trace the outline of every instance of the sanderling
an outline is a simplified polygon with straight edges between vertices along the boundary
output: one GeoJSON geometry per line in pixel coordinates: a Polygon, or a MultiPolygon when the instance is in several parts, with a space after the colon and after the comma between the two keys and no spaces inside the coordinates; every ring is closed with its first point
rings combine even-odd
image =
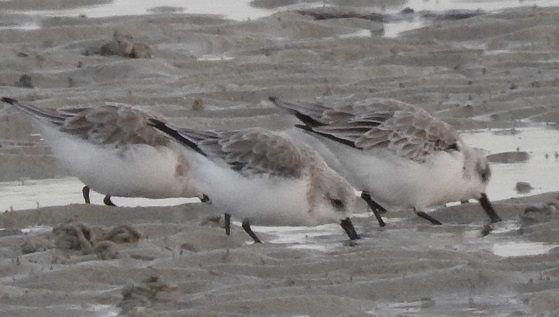
{"type": "Polygon", "coordinates": [[[211,197],[213,204],[243,219],[242,228],[258,243],[260,241],[250,228],[251,223],[262,225],[313,226],[330,223],[339,223],[352,241],[359,238],[350,219],[355,203],[355,193],[351,185],[327,165],[319,154],[306,145],[298,145],[290,139],[277,133],[258,128],[231,131],[197,130],[182,128],[175,129],[160,121],[151,119],[152,125],[177,141],[185,156],[196,168],[192,170],[193,180],[200,189],[211,197]]]}
{"type": "Polygon", "coordinates": [[[198,197],[204,201],[208,198],[193,186],[191,180],[191,168],[180,152],[169,146],[170,141],[147,123],[148,119],[155,116],[123,104],[107,105],[96,107],[65,108],[61,109],[41,108],[29,104],[25,104],[11,98],[3,97],[2,101],[12,105],[30,116],[34,125],[40,132],[42,138],[50,147],[55,157],[61,161],[66,169],[84,183],[83,193],[85,201],[89,204],[89,188],[108,196],[104,199],[105,204],[112,205],[111,196],[157,198],[186,197],[198,197]]]}
{"type": "Polygon", "coordinates": [[[426,207],[473,198],[478,200],[493,223],[502,220],[494,210],[485,192],[491,175],[489,163],[481,151],[465,145],[456,131],[448,124],[434,117],[423,109],[394,100],[378,99],[368,99],[354,104],[330,107],[317,103],[300,102],[296,103],[287,102],[275,97],[269,97],[273,103],[295,115],[303,123],[296,126],[314,135],[334,153],[336,162],[330,163],[335,170],[337,165],[344,167],[339,172],[351,182],[358,190],[362,190],[361,197],[369,204],[381,227],[385,225],[380,215],[383,206],[413,208],[418,215],[434,224],[440,224],[440,222],[424,212],[426,207]]]}

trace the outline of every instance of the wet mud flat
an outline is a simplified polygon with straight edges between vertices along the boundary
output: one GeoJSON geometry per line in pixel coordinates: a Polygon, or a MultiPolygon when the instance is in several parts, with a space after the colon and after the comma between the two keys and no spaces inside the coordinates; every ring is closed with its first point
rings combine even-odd
{"type": "MultiPolygon", "coordinates": [[[[361,205],[354,220],[362,239],[351,247],[338,225],[300,230],[255,228],[267,243],[260,245],[246,244],[250,239],[238,226],[228,238],[219,224],[206,219],[224,212],[202,203],[171,207],[125,208],[73,205],[0,214],[0,307],[11,316],[222,316],[300,315],[323,316],[473,316],[555,316],[558,310],[557,231],[556,211],[545,203],[557,201],[557,192],[494,203],[497,211],[505,219],[486,236],[484,211],[475,203],[437,210],[432,214],[446,225],[434,227],[424,223],[409,211],[390,212],[388,227],[381,230],[361,205]],[[52,229],[68,222],[109,231],[116,226],[129,225],[142,234],[138,241],[106,243],[90,240],[93,250],[66,249],[52,229]],[[527,256],[508,256],[519,244],[540,252],[527,256]],[[119,252],[112,259],[98,246],[109,244],[119,252]],[[526,206],[542,206],[541,212],[525,215],[526,206]]],[[[134,104],[163,114],[176,124],[204,128],[262,126],[282,130],[292,123],[266,100],[270,96],[337,103],[372,97],[394,98],[423,107],[458,128],[504,130],[541,123],[557,128],[559,91],[559,8],[525,8],[452,19],[433,19],[427,26],[390,39],[382,36],[383,22],[355,17],[317,19],[312,15],[289,11],[250,21],[234,21],[212,16],[161,14],[112,18],[41,18],[40,29],[23,30],[12,27],[37,18],[3,13],[8,28],[0,30],[0,94],[51,107],[102,104],[109,101],[134,104]],[[100,49],[114,40],[115,31],[130,37],[125,40],[149,46],[149,56],[102,54],[100,49]]],[[[5,108],[0,117],[0,180],[65,176],[24,116],[5,108]]]]}
{"type": "Polygon", "coordinates": [[[493,231],[485,236],[486,219],[479,205],[474,203],[441,209],[432,213],[446,225],[433,227],[406,210],[388,214],[388,226],[381,230],[373,217],[362,206],[353,221],[362,237],[356,244],[350,244],[340,227],[334,225],[315,228],[298,228],[295,236],[292,228],[254,228],[265,242],[260,245],[248,243],[250,239],[238,225],[233,228],[231,236],[227,237],[219,223],[207,219],[220,214],[210,205],[190,204],[173,207],[124,208],[89,205],[72,205],[6,213],[0,215],[0,251],[0,307],[11,316],[114,316],[118,314],[137,316],[289,316],[298,315],[321,316],[402,316],[411,315],[434,316],[552,316],[557,310],[559,244],[558,219],[556,212],[525,215],[524,210],[545,201],[556,201],[559,193],[542,195],[499,202],[494,205],[506,221],[492,225],[493,231]],[[70,222],[106,229],[123,224],[136,229],[141,235],[138,241],[118,243],[114,257],[105,259],[97,252],[91,253],[64,248],[51,228],[70,222]],[[515,249],[523,246],[529,248],[529,257],[515,249]],[[150,286],[149,280],[159,282],[150,286]]]}

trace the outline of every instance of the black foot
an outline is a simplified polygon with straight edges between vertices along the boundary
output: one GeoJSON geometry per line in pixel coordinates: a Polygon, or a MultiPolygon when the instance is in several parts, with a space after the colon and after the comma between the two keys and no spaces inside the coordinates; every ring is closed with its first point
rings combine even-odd
{"type": "Polygon", "coordinates": [[[224,223],[226,235],[229,236],[231,231],[231,219],[230,221],[231,215],[229,213],[225,213],[224,216],[224,223]]]}
{"type": "Polygon", "coordinates": [[[386,209],[381,206],[373,200],[369,194],[363,191],[361,194],[361,198],[366,202],[374,214],[378,222],[380,227],[384,227],[386,225],[381,216],[381,212],[382,213],[386,212],[386,209]]]}
{"type": "Polygon", "coordinates": [[[202,198],[200,199],[202,203],[205,203],[209,201],[210,199],[207,195],[203,194],[202,198]]]}
{"type": "Polygon", "coordinates": [[[252,230],[250,226],[250,220],[246,219],[242,221],[242,226],[245,231],[253,239],[255,243],[262,243],[261,241],[252,230]]]}
{"type": "Polygon", "coordinates": [[[350,239],[351,240],[355,240],[360,239],[359,235],[357,234],[355,229],[350,219],[351,218],[347,218],[341,221],[341,225],[344,230],[347,234],[350,239]]]}
{"type": "Polygon", "coordinates": [[[111,201],[111,197],[110,195],[106,195],[104,199],[103,200],[104,204],[108,206],[117,206],[111,201]]]}
{"type": "Polygon", "coordinates": [[[90,192],[90,188],[88,186],[84,186],[82,189],[83,198],[84,198],[86,204],[90,204],[90,200],[89,196],[90,192]]]}
{"type": "Polygon", "coordinates": [[[442,225],[442,223],[433,217],[424,212],[420,211],[415,211],[418,216],[431,222],[431,224],[436,225],[442,225]]]}

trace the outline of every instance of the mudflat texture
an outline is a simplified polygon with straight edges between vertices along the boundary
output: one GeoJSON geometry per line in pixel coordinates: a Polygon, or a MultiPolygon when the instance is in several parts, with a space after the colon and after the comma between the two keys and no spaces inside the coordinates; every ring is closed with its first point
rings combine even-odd
{"type": "MultiPolygon", "coordinates": [[[[79,205],[44,208],[0,214],[0,268],[0,311],[8,316],[295,316],[558,316],[559,304],[559,235],[556,204],[559,192],[494,203],[504,222],[487,227],[485,215],[477,202],[440,209],[431,213],[445,224],[434,228],[408,211],[390,212],[388,226],[381,230],[362,204],[358,206],[354,222],[363,239],[351,245],[339,227],[302,228],[295,233],[285,229],[294,239],[281,239],[284,231],[255,227],[265,244],[254,245],[238,225],[227,238],[217,219],[223,212],[207,204],[192,204],[173,207],[127,208],[79,205]],[[506,256],[525,244],[524,254],[542,253],[528,256],[506,256]],[[537,252],[543,242],[548,249],[537,252]]],[[[110,101],[138,105],[167,116],[174,124],[205,128],[230,128],[258,126],[284,130],[292,123],[266,100],[271,95],[300,100],[321,100],[328,103],[345,102],[371,97],[395,98],[422,107],[460,129],[479,128],[506,129],[536,121],[556,126],[559,118],[559,8],[523,8],[494,13],[443,14],[411,13],[429,19],[428,26],[390,38],[382,37],[383,18],[404,19],[404,13],[385,18],[365,13],[357,7],[337,7],[325,10],[283,12],[255,20],[238,22],[211,16],[192,16],[176,13],[94,19],[86,17],[40,19],[40,30],[0,29],[0,94],[50,107],[103,104],[110,101]]],[[[0,179],[42,178],[66,175],[21,113],[5,107],[0,118],[0,179]]],[[[2,26],[36,22],[38,17],[0,12],[2,26]]],[[[33,7],[34,1],[2,2],[0,8],[20,10],[33,7]]],[[[77,6],[84,1],[47,1],[43,6],[77,6]]],[[[256,1],[260,7],[273,6],[273,1],[256,1]]]]}

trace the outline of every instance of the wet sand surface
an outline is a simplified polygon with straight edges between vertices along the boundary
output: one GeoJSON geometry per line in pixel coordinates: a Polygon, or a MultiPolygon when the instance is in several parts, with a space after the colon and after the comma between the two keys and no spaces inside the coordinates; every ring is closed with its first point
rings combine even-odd
{"type": "MultiPolygon", "coordinates": [[[[77,204],[0,213],[0,262],[0,311],[10,316],[294,316],[556,316],[559,309],[559,232],[557,208],[549,202],[557,202],[559,192],[494,202],[497,211],[505,221],[487,228],[485,215],[477,202],[439,209],[431,213],[445,224],[434,228],[407,211],[389,211],[387,227],[381,230],[363,205],[358,205],[354,222],[363,239],[352,245],[337,225],[314,228],[254,228],[266,243],[255,246],[237,224],[228,238],[217,219],[223,211],[201,202],[173,207],[118,208],[77,204]],[[136,229],[142,237],[126,240],[136,229]],[[110,230],[125,230],[122,235],[109,234],[110,230]],[[93,234],[99,226],[106,234],[93,234]]],[[[262,126],[281,130],[293,123],[266,101],[269,95],[334,103],[373,97],[393,98],[421,106],[461,130],[483,129],[501,133],[536,125],[544,129],[556,129],[559,118],[559,8],[526,7],[496,12],[429,13],[413,12],[378,17],[351,1],[354,6],[278,13],[254,20],[236,21],[213,16],[189,15],[167,8],[151,15],[103,18],[77,17],[41,18],[5,10],[0,16],[0,94],[51,107],[102,104],[109,101],[138,105],[167,116],[174,124],[205,128],[262,126]],[[425,18],[426,26],[391,38],[383,37],[383,19],[410,19],[425,18]],[[129,42],[146,44],[126,56],[108,55],[100,48],[113,40],[114,30],[133,37],[129,42]],[[21,29],[32,23],[40,23],[41,29],[21,29]]],[[[0,118],[0,177],[2,181],[66,176],[23,115],[5,107],[0,118]]],[[[25,10],[24,1],[15,9],[0,1],[2,9],[25,10]]],[[[273,1],[258,1],[260,7],[273,6],[273,1]]],[[[552,156],[556,143],[549,139],[552,156]]]]}

